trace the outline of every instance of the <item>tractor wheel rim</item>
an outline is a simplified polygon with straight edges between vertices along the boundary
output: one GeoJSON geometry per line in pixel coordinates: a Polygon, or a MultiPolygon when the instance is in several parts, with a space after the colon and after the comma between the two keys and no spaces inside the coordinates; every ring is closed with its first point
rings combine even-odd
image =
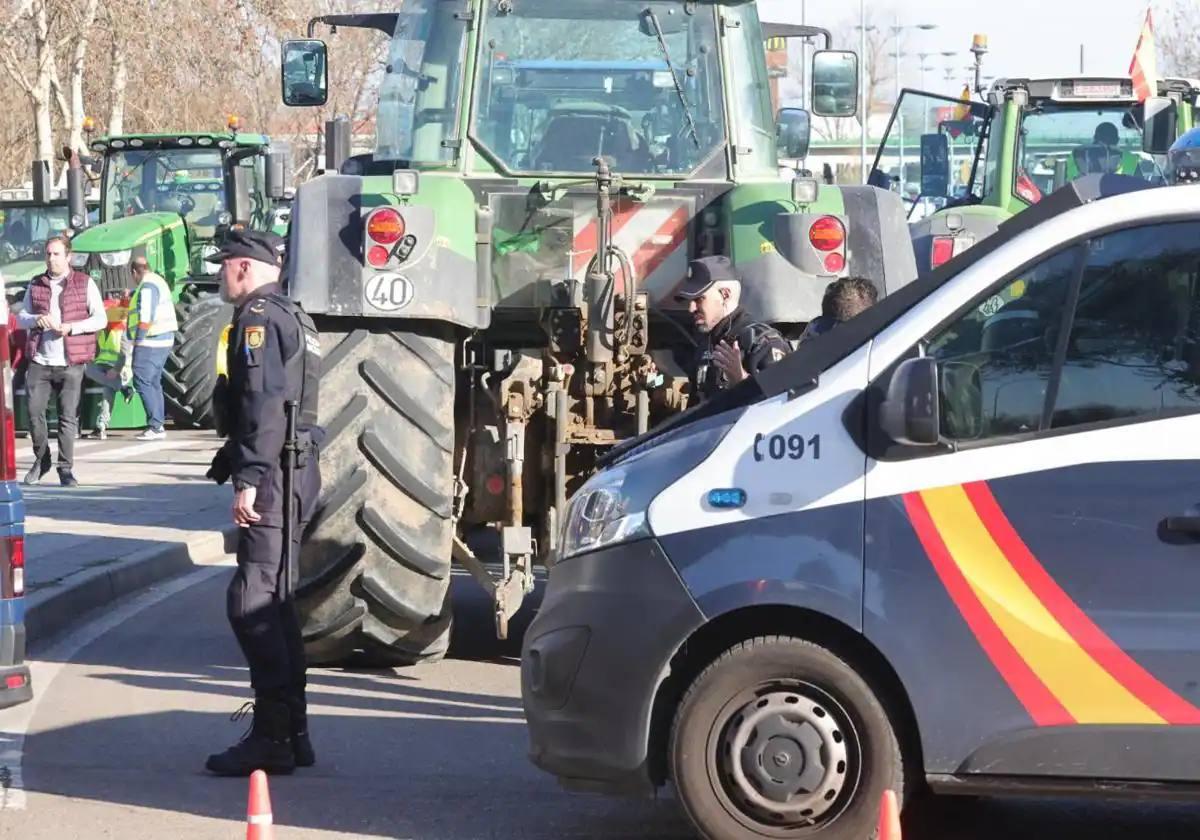
{"type": "Polygon", "coordinates": [[[733,713],[725,727],[718,754],[719,772],[731,800],[748,818],[771,827],[810,826],[835,818],[847,800],[843,794],[855,786],[851,765],[859,756],[853,733],[843,726],[826,701],[815,699],[817,693],[791,687],[777,686],[756,696],[733,713]]]}

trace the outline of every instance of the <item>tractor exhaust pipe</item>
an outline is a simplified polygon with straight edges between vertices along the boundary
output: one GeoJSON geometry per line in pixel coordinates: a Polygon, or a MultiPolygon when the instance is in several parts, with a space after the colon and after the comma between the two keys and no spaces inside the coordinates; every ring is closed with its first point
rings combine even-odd
{"type": "Polygon", "coordinates": [[[52,184],[50,172],[50,162],[45,160],[35,160],[32,165],[31,172],[32,189],[34,201],[40,204],[48,203],[51,199],[51,188],[52,184]]]}
{"type": "Polygon", "coordinates": [[[350,122],[347,117],[342,116],[325,122],[325,172],[332,173],[338,173],[350,155],[351,149],[351,133],[350,122]]]}

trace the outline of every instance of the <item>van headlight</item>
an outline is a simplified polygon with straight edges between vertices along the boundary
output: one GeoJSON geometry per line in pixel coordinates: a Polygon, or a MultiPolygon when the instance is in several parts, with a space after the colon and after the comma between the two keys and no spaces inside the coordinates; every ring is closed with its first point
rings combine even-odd
{"type": "Polygon", "coordinates": [[[740,409],[675,429],[619,462],[593,475],[572,498],[568,505],[557,555],[560,562],[577,555],[653,535],[646,515],[652,502],[662,491],[700,464],[714,449],[742,413],[740,409]]]}

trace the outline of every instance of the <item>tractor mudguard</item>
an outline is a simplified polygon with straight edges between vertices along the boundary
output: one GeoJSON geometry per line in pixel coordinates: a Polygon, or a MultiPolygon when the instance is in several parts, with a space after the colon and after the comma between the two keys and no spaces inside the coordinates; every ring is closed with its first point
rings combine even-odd
{"type": "Polygon", "coordinates": [[[287,272],[290,294],[308,313],[348,317],[409,318],[451,323],[468,328],[485,328],[489,322],[488,285],[481,286],[473,253],[454,250],[450,241],[462,238],[446,228],[453,225],[465,227],[468,241],[474,241],[476,216],[470,192],[464,187],[456,206],[430,206],[416,200],[394,205],[403,218],[407,238],[413,239],[405,259],[386,271],[367,267],[364,263],[365,222],[369,211],[388,203],[389,185],[379,189],[381,180],[348,175],[326,175],[304,184],[298,189],[292,209],[287,272]]]}

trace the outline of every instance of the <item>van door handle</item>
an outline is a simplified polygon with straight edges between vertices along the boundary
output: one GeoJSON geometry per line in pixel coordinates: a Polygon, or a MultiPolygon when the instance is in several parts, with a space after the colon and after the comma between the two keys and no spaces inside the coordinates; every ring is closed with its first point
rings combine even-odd
{"type": "Polygon", "coordinates": [[[1165,529],[1170,532],[1193,535],[1200,535],[1200,515],[1181,515],[1167,517],[1164,523],[1165,529]]]}

